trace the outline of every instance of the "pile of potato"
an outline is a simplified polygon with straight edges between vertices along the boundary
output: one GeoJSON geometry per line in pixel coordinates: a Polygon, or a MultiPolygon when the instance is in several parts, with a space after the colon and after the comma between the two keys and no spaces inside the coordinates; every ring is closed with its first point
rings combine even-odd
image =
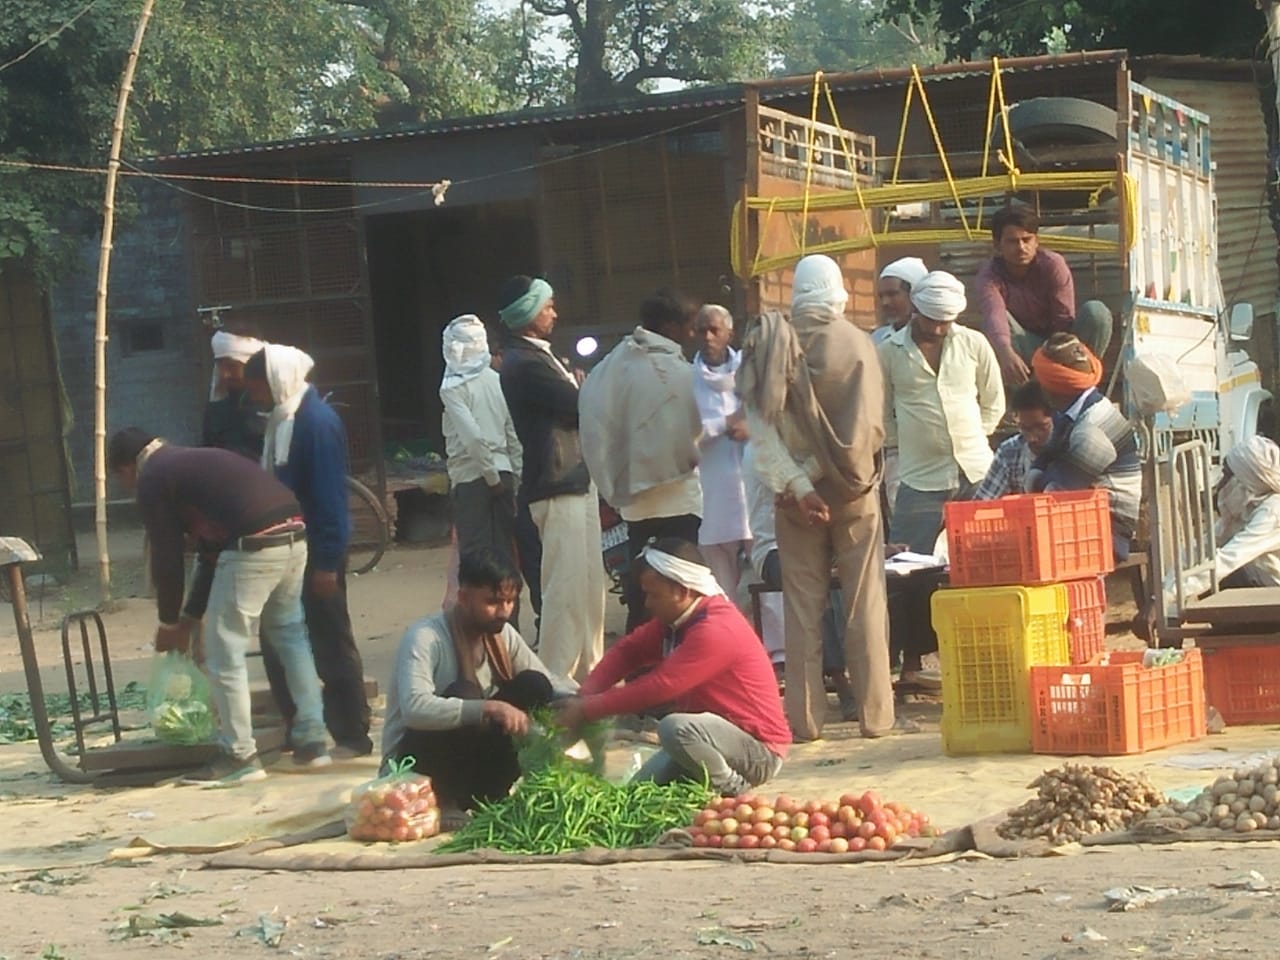
{"type": "Polygon", "coordinates": [[[1188,827],[1207,827],[1247,834],[1256,830],[1280,830],[1280,757],[1260,765],[1252,770],[1240,769],[1215,781],[1190,802],[1172,801],[1153,809],[1148,816],[1150,820],[1180,821],[1188,827]]]}
{"type": "Polygon", "coordinates": [[[1125,830],[1137,819],[1164,803],[1164,797],[1143,777],[1123,774],[1111,767],[1067,763],[1061,767],[1047,771],[1028,786],[1039,794],[1012,812],[996,831],[1007,839],[1044,839],[1055,845],[1079,840],[1086,836],[1125,830]]]}

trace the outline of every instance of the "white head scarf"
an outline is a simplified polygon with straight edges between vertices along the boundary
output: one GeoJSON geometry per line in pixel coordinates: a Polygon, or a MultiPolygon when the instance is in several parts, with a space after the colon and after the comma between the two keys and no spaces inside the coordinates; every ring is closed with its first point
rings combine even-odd
{"type": "Polygon", "coordinates": [[[895,278],[900,280],[912,288],[930,272],[922,259],[915,257],[904,257],[889,263],[880,273],[880,279],[895,278]]]}
{"type": "Polygon", "coordinates": [[[481,320],[474,315],[469,314],[456,317],[444,330],[442,347],[446,368],[440,390],[445,390],[462,384],[478,376],[490,366],[491,358],[488,346],[487,332],[481,320]]]}
{"type": "Polygon", "coordinates": [[[213,370],[210,391],[210,401],[216,401],[225,398],[225,391],[220,389],[217,361],[221,359],[233,359],[243,364],[252,356],[264,348],[265,342],[253,337],[241,336],[220,330],[213,334],[211,341],[213,355],[215,362],[213,370]]]}
{"type": "Polygon", "coordinates": [[[910,297],[913,305],[923,316],[938,322],[951,322],[957,319],[967,306],[964,284],[947,271],[932,271],[912,286],[910,297]]]}
{"type": "Polygon", "coordinates": [[[723,595],[723,591],[709,567],[678,558],[648,545],[643,548],[639,556],[650,568],[660,575],[704,596],[714,596],[723,595]]]}
{"type": "Polygon", "coordinates": [[[793,313],[810,306],[827,307],[840,314],[844,311],[848,298],[841,269],[833,259],[824,255],[809,255],[800,260],[795,268],[793,276],[791,309],[793,313]]]}
{"type": "Polygon", "coordinates": [[[274,467],[285,465],[288,461],[295,416],[309,386],[306,379],[314,365],[313,359],[306,353],[294,347],[276,344],[266,344],[266,378],[276,404],[270,413],[266,426],[261,465],[270,472],[274,467]]]}
{"type": "Polygon", "coordinates": [[[1231,449],[1225,456],[1224,460],[1232,475],[1218,492],[1217,503],[1224,534],[1228,535],[1243,527],[1260,501],[1271,495],[1280,494],[1280,448],[1273,442],[1261,436],[1255,436],[1231,449]]]}

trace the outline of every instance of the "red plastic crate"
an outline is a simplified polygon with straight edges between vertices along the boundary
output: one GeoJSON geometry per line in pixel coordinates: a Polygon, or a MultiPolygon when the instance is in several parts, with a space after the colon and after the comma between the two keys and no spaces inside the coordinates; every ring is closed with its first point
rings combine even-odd
{"type": "Polygon", "coordinates": [[[1104,489],[1010,496],[991,501],[956,501],[944,505],[952,586],[1037,585],[1099,576],[1113,571],[1114,564],[1109,495],[1104,489]]]}
{"type": "Polygon", "coordinates": [[[1191,648],[1180,663],[1159,667],[1143,668],[1143,652],[1112,652],[1107,665],[1098,662],[1068,667],[1034,667],[1030,669],[1033,753],[1101,756],[1139,753],[1204,737],[1206,717],[1202,652],[1191,648]]]}
{"type": "Polygon", "coordinates": [[[1238,725],[1280,723],[1280,644],[1249,643],[1239,644],[1216,641],[1200,648],[1204,661],[1205,683],[1207,704],[1217,709],[1227,723],[1238,725]]]}
{"type": "Polygon", "coordinates": [[[1075,664],[1088,663],[1094,656],[1105,652],[1107,601],[1105,591],[1105,579],[1100,576],[1065,582],[1068,598],[1068,628],[1070,647],[1070,663],[1075,664]]]}

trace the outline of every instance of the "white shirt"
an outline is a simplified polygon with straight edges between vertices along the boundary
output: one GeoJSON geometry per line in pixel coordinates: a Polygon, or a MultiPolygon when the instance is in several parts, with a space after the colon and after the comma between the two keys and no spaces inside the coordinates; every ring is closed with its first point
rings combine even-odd
{"type": "MultiPolygon", "coordinates": [[[[1273,494],[1263,499],[1250,515],[1243,528],[1218,549],[1214,560],[1219,583],[1229,575],[1239,570],[1246,570],[1251,583],[1260,586],[1280,586],[1280,494],[1273,494]]],[[[1208,574],[1197,574],[1186,579],[1186,594],[1191,597],[1197,596],[1210,588],[1208,574]]]]}
{"type": "Polygon", "coordinates": [[[576,379],[570,371],[566,368],[561,360],[552,350],[550,342],[536,337],[526,336],[523,338],[540,349],[553,359],[560,373],[577,387],[578,383],[576,379]]]}
{"type": "Polygon", "coordinates": [[[1004,389],[995,352],[983,334],[954,323],[944,338],[938,371],[932,369],[912,337],[910,324],[894,333],[878,347],[885,381],[885,445],[899,448],[900,482],[920,492],[956,489],[963,480],[976,483],[985,476],[994,456],[986,438],[996,429],[1005,411],[1004,389]]]}
{"type": "Polygon", "coordinates": [[[698,469],[702,493],[702,520],[698,542],[709,545],[739,542],[751,539],[742,466],[744,442],[732,439],[726,432],[728,418],[740,410],[741,402],[731,383],[741,355],[730,348],[726,362],[718,367],[706,367],[700,353],[694,360],[694,393],[702,426],[702,435],[699,440],[700,460],[698,469]]]}
{"type": "Polygon", "coordinates": [[[458,385],[440,391],[443,406],[442,425],[446,444],[447,470],[451,484],[456,485],[482,479],[491,485],[498,484],[502,472],[514,474],[518,479],[522,469],[522,450],[501,388],[499,375],[491,369],[486,369],[477,376],[458,385]]]}

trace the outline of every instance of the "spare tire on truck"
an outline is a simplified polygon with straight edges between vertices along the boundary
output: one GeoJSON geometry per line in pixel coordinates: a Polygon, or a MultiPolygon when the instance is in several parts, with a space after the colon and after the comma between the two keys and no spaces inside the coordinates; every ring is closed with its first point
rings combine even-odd
{"type": "MultiPolygon", "coordinates": [[[[1113,169],[1117,129],[1117,113],[1115,109],[1093,101],[1067,97],[1041,97],[1018,102],[1007,109],[1009,128],[1014,144],[1015,162],[1023,172],[1056,172],[1078,169],[1113,169]],[[1077,147],[1087,149],[1071,151],[1070,159],[1051,156],[1054,147],[1077,147]],[[1097,153],[1086,148],[1097,146],[1097,153]]],[[[1038,204],[1042,209],[1068,210],[1086,207],[1090,198],[1087,191],[1042,191],[1038,198],[1038,204]]],[[[1004,126],[997,121],[991,133],[991,147],[1004,149],[1004,126]]],[[[1017,198],[1028,204],[1037,205],[1036,197],[1023,191],[1017,198]]]]}

